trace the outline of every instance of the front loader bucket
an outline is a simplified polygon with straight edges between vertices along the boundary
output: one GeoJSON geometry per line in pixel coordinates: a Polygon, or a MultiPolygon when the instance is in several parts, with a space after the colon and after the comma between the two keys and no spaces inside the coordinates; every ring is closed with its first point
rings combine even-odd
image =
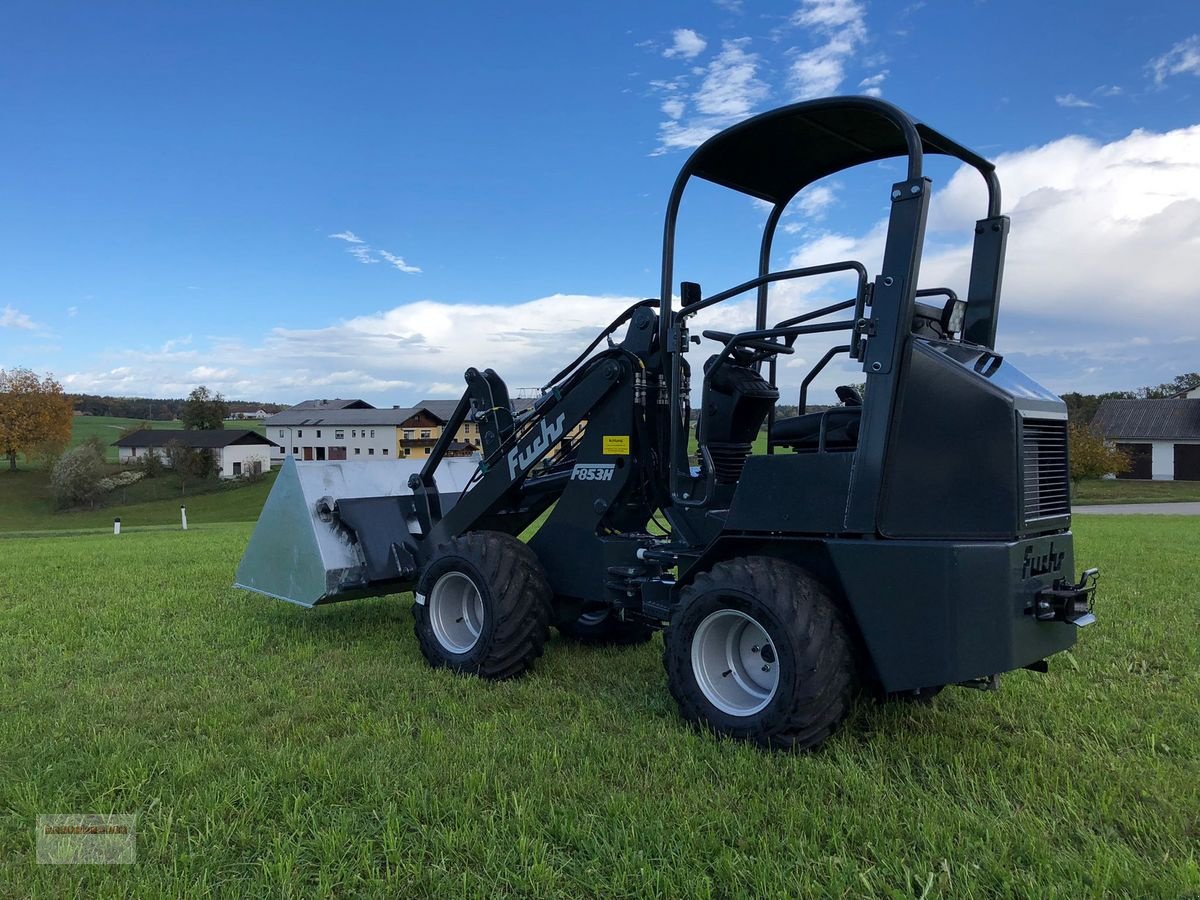
{"type": "MultiPolygon", "coordinates": [[[[235,586],[308,607],[360,596],[395,592],[396,585],[372,589],[363,552],[356,535],[331,513],[337,500],[412,496],[407,479],[422,468],[421,460],[313,462],[297,463],[293,456],[287,456],[263,508],[236,575],[235,586]]],[[[479,465],[475,458],[444,459],[435,472],[444,511],[450,509],[479,465]]],[[[392,518],[408,531],[388,537],[395,542],[407,540],[419,530],[415,517],[406,516],[402,499],[400,512],[392,518]]]]}

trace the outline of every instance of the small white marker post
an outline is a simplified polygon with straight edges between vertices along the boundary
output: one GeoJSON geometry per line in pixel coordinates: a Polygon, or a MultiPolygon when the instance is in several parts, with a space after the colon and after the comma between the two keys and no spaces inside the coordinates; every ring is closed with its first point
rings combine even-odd
{"type": "Polygon", "coordinates": [[[181,518],[182,530],[187,530],[187,522],[186,507],[182,504],[180,508],[181,514],[181,518]]]}
{"type": "Polygon", "coordinates": [[[121,530],[121,521],[119,517],[114,518],[113,533],[115,535],[119,535],[121,530]]]}

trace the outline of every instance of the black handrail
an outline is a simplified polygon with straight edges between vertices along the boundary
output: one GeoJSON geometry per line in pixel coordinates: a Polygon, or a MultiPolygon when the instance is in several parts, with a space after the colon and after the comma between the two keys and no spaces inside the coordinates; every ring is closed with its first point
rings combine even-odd
{"type": "Polygon", "coordinates": [[[859,295],[864,294],[867,281],[867,271],[863,264],[853,259],[834,263],[798,268],[763,274],[719,293],[692,304],[680,310],[679,317],[683,320],[701,310],[726,300],[757,287],[778,281],[845,271],[854,271],[858,273],[859,295]]]}
{"type": "Polygon", "coordinates": [[[831,348],[813,368],[802,382],[798,402],[798,415],[806,414],[808,388],[811,383],[835,355],[844,352],[848,352],[852,349],[848,344],[831,348]]]}

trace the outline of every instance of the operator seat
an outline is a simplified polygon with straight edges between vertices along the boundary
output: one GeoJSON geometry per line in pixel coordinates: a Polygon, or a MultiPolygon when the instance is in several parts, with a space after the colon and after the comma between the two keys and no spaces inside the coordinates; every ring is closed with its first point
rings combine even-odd
{"type": "Polygon", "coordinates": [[[825,449],[841,451],[854,449],[857,445],[861,417],[862,397],[855,388],[843,385],[836,388],[837,397],[844,405],[822,412],[816,412],[775,421],[769,436],[773,443],[799,451],[813,451],[818,450],[822,420],[825,419],[825,449]]]}

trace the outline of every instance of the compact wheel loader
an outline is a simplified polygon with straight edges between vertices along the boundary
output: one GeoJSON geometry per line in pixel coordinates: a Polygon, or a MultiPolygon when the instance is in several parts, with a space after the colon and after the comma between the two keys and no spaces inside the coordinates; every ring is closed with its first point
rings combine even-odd
{"type": "Polygon", "coordinates": [[[237,572],[238,586],[307,606],[412,590],[416,638],[430,665],[496,680],[521,675],[542,653],[552,626],[579,643],[639,644],[661,629],[668,686],[684,718],[714,732],[773,748],[814,749],[840,726],[857,692],[921,700],[949,685],[995,687],[1000,673],[1022,668],[1045,672],[1048,657],[1073,645],[1078,627],[1091,622],[1096,570],[1075,579],[1069,504],[1066,408],[1059,398],[1020,372],[994,348],[1008,221],[1003,215],[994,165],[886,102],[854,96],[798,103],[751,118],[709,139],[692,154],[675,181],[666,210],[660,295],[629,307],[572,363],[548,381],[531,407],[516,411],[503,380],[491,369],[465,371],[466,389],[426,461],[306,463],[287,458],[237,572]],[[889,158],[903,159],[907,175],[892,187],[883,268],[873,275],[855,259],[782,271],[770,268],[772,242],[786,205],[805,187],[835,172],[889,158]],[[699,178],[770,204],[754,277],[705,297],[697,283],[681,282],[678,309],[672,299],[677,213],[691,180],[699,178]],[[946,154],[977,170],[987,187],[987,208],[977,221],[966,297],[917,282],[932,184],[922,170],[928,154],[946,154]],[[769,314],[770,284],[842,272],[857,279],[854,297],[778,321],[769,314]],[[755,300],[756,325],[740,333],[703,332],[721,348],[696,371],[687,360],[695,314],[740,296],[755,300]],[[822,334],[837,340],[803,378],[796,417],[776,417],[778,363],[802,337],[822,334]],[[839,354],[862,366],[867,391],[841,386],[835,408],[807,412],[807,387],[839,354]],[[467,420],[479,425],[482,447],[478,458],[447,457],[452,439],[467,420]],[[528,544],[517,538],[547,514],[528,544]],[[751,453],[765,429],[766,453],[751,453]]]}

